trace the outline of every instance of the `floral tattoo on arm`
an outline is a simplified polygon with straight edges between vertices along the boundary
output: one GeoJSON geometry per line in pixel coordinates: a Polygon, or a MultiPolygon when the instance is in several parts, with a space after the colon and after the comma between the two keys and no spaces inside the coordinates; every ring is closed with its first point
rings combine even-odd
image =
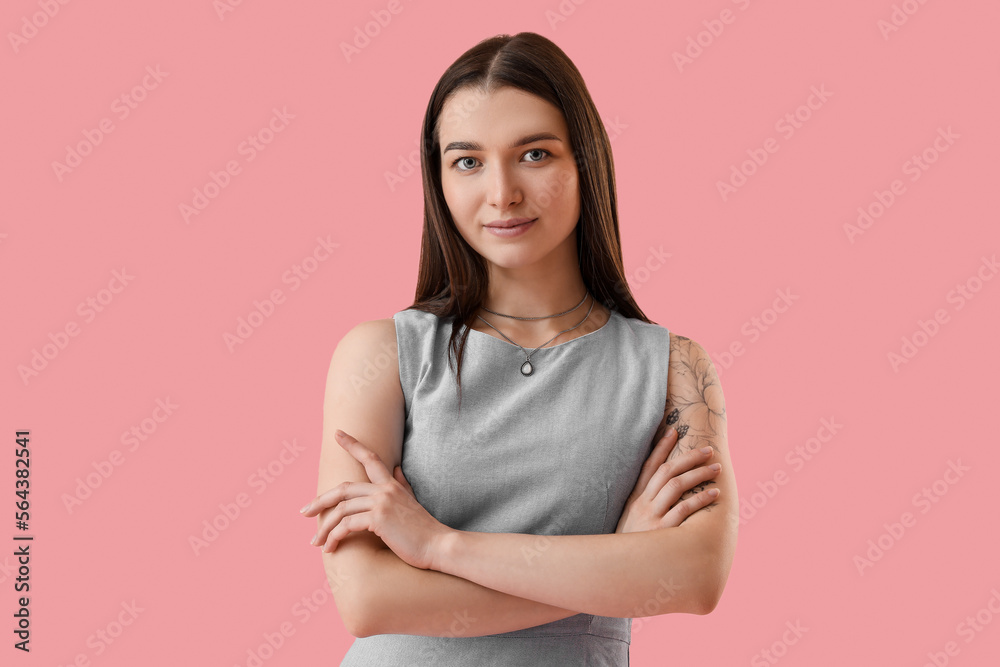
{"type": "MultiPolygon", "coordinates": [[[[677,432],[677,443],[668,456],[668,461],[694,449],[709,446],[718,451],[715,442],[720,433],[725,433],[726,413],[723,396],[716,371],[708,355],[699,344],[683,336],[671,334],[669,361],[667,401],[665,408],[665,422],[663,429],[673,426],[677,432]]],[[[716,481],[710,480],[687,490],[678,501],[701,492],[716,481]]],[[[714,502],[701,509],[708,511],[718,503],[714,502]]]]}

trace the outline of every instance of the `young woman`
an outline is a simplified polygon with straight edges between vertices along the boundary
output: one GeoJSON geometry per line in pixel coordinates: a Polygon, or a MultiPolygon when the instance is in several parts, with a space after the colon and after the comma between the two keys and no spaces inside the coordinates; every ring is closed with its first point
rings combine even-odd
{"type": "Polygon", "coordinates": [[[324,567],[345,625],[356,638],[341,665],[627,665],[631,618],[675,612],[708,614],[720,599],[734,556],[738,518],[736,485],[727,447],[724,399],[714,367],[701,346],[648,320],[634,301],[623,274],[611,149],[597,110],[576,67],[554,43],[532,32],[488,38],[465,53],[444,74],[432,94],[423,123],[421,152],[426,212],[415,303],[391,318],[361,323],[346,334],[334,352],[328,376],[318,491],[302,513],[319,518],[313,545],[323,545],[324,567]]]}

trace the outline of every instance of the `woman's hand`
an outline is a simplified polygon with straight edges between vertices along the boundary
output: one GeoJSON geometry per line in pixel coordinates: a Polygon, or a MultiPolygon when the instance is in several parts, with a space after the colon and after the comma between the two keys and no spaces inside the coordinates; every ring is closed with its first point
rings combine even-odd
{"type": "Polygon", "coordinates": [[[400,468],[396,467],[396,476],[391,475],[377,454],[349,435],[338,429],[336,436],[338,443],[353,457],[363,465],[371,482],[344,482],[319,495],[300,511],[305,517],[325,513],[320,519],[319,529],[311,544],[322,545],[325,552],[334,552],[338,543],[352,531],[367,530],[377,535],[402,560],[412,566],[422,569],[432,569],[441,542],[452,529],[437,521],[417,501],[400,468]]]}
{"type": "Polygon", "coordinates": [[[708,454],[696,449],[685,453],[667,462],[668,457],[677,442],[677,432],[672,426],[654,448],[644,464],[633,490],[627,501],[615,533],[637,532],[679,526],[689,515],[715,501],[720,491],[716,488],[706,489],[680,502],[679,498],[687,491],[716,477],[721,469],[720,464],[705,465],[713,453],[710,448],[708,454]]]}

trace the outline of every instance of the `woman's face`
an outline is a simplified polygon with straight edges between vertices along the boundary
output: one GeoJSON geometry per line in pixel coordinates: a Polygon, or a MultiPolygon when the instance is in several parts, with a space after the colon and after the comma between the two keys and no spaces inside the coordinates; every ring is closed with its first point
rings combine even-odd
{"type": "Polygon", "coordinates": [[[576,226],[580,216],[578,173],[565,120],[559,109],[543,99],[515,88],[505,87],[489,95],[467,87],[456,91],[443,106],[439,123],[443,195],[458,229],[470,246],[492,264],[507,268],[526,266],[542,261],[557,249],[576,259],[576,226]],[[513,236],[497,235],[487,227],[491,222],[524,217],[535,221],[513,236]]]}

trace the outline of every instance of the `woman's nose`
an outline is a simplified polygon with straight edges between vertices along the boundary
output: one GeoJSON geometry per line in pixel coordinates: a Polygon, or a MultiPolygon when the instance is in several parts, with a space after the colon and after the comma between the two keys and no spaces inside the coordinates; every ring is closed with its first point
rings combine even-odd
{"type": "Polygon", "coordinates": [[[517,203],[522,196],[519,183],[509,169],[494,164],[488,180],[487,204],[504,207],[517,203]]]}

